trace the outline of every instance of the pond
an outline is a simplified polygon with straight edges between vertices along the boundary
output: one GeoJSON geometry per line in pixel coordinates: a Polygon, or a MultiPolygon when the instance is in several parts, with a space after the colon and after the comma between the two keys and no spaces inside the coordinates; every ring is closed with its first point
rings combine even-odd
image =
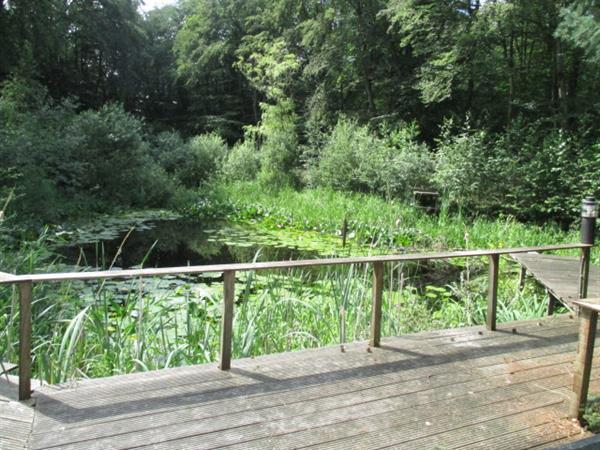
{"type": "Polygon", "coordinates": [[[334,255],[365,254],[369,251],[368,247],[358,245],[351,241],[343,248],[341,237],[313,232],[278,229],[266,230],[253,223],[236,224],[224,222],[211,222],[189,219],[167,212],[144,212],[118,217],[106,217],[87,224],[57,233],[58,238],[55,243],[55,249],[62,262],[68,266],[81,266],[99,268],[172,267],[177,266],[234,263],[239,262],[297,259],[307,259],[334,255]]]}

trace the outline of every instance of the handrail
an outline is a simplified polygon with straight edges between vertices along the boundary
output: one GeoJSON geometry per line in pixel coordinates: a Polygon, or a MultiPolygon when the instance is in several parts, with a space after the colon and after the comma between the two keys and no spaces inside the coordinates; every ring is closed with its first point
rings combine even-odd
{"type": "Polygon", "coordinates": [[[223,272],[232,271],[249,271],[273,269],[282,269],[319,266],[355,264],[365,264],[381,262],[421,261],[425,260],[502,255],[514,253],[522,253],[591,248],[592,244],[575,243],[577,244],[563,244],[502,249],[474,250],[466,250],[450,252],[415,253],[375,256],[317,259],[225,264],[138,269],[94,271],[13,275],[8,274],[11,278],[0,278],[0,284],[13,284],[23,282],[53,282],[101,279],[110,279],[175,275],[223,272]]]}
{"type": "Polygon", "coordinates": [[[35,274],[14,275],[0,272],[0,284],[17,284],[19,289],[20,326],[19,337],[19,400],[31,399],[31,385],[32,367],[31,346],[33,283],[47,282],[144,277],[222,272],[224,282],[219,367],[223,370],[227,370],[231,367],[232,341],[232,329],[235,293],[235,271],[246,271],[354,264],[373,264],[373,295],[370,340],[370,345],[378,347],[380,342],[384,263],[487,256],[489,260],[488,304],[486,321],[488,330],[496,330],[496,316],[499,257],[507,254],[575,249],[580,249],[582,257],[581,262],[582,267],[580,285],[587,291],[587,272],[592,244],[586,243],[578,243],[501,249],[471,250],[374,256],[282,261],[160,268],[35,274]]]}

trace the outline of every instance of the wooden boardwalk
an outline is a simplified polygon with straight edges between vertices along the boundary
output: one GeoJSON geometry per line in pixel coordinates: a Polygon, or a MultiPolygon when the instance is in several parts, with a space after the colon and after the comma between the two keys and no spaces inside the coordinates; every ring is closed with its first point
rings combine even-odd
{"type": "MultiPolygon", "coordinates": [[[[17,448],[27,440],[27,448],[96,449],[123,448],[181,449],[236,448],[317,448],[496,449],[547,448],[565,442],[582,439],[590,435],[566,418],[578,329],[576,319],[563,314],[538,320],[498,325],[499,330],[492,332],[480,327],[436,331],[382,339],[382,348],[370,349],[366,343],[347,344],[343,353],[339,346],[232,361],[231,371],[219,371],[215,364],[179,368],[77,382],[62,386],[45,386],[34,393],[35,408],[17,405],[26,409],[11,417],[6,409],[0,410],[1,418],[21,421],[8,428],[2,423],[0,448],[17,448]]],[[[599,374],[592,372],[591,393],[600,391],[599,374]]]]}
{"type": "MultiPolygon", "coordinates": [[[[560,256],[551,254],[529,253],[510,254],[515,261],[516,261],[543,286],[547,289],[548,293],[563,304],[572,309],[572,301],[579,299],[580,260],[578,257],[560,256]]],[[[595,298],[600,297],[600,268],[596,266],[590,265],[588,288],[588,298],[595,298]]]]}
{"type": "Polygon", "coordinates": [[[32,426],[34,414],[34,409],[30,407],[27,403],[21,403],[16,401],[17,395],[17,379],[13,376],[2,375],[0,379],[0,449],[5,450],[21,449],[25,448],[32,431],[32,426]]]}

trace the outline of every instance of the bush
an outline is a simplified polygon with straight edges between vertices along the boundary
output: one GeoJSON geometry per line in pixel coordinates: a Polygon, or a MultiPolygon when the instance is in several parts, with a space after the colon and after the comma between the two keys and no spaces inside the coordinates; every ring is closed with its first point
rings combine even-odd
{"type": "Polygon", "coordinates": [[[225,179],[229,181],[249,181],[255,179],[260,169],[260,156],[254,147],[252,142],[245,141],[234,146],[228,155],[224,162],[222,172],[225,179]]]}
{"type": "Polygon", "coordinates": [[[566,226],[577,217],[581,199],[586,195],[600,193],[597,181],[600,176],[600,159],[598,155],[599,144],[590,139],[583,133],[570,133],[560,130],[549,129],[544,124],[538,123],[524,125],[516,122],[502,134],[490,135],[480,130],[470,130],[467,126],[454,135],[450,123],[446,124],[438,141],[435,180],[447,201],[466,210],[496,215],[500,213],[512,215],[522,220],[541,221],[550,219],[566,226]]]}
{"type": "Polygon", "coordinates": [[[472,130],[467,126],[455,134],[452,122],[448,121],[444,125],[441,135],[437,141],[436,166],[434,181],[437,187],[443,194],[445,199],[451,203],[467,210],[493,208],[499,201],[502,194],[494,180],[496,174],[489,153],[487,134],[481,130],[472,130]]]}
{"type": "Polygon", "coordinates": [[[507,185],[509,192],[501,205],[504,209],[522,219],[539,221],[551,219],[565,225],[578,216],[581,199],[587,195],[599,195],[600,187],[597,181],[600,177],[600,159],[598,151],[600,143],[592,139],[584,132],[576,133],[553,129],[549,130],[541,123],[525,125],[515,124],[506,132],[496,137],[493,152],[503,156],[504,166],[498,169],[504,180],[511,180],[507,185]]]}
{"type": "Polygon", "coordinates": [[[401,127],[391,132],[386,132],[383,138],[377,136],[366,126],[360,126],[354,121],[342,118],[331,132],[318,158],[317,164],[310,169],[309,179],[314,184],[342,190],[380,193],[388,197],[397,196],[408,197],[413,188],[428,186],[433,167],[433,162],[427,147],[416,140],[416,130],[413,126],[401,127]]]}
{"type": "Polygon", "coordinates": [[[299,162],[298,139],[296,129],[297,117],[293,109],[293,103],[289,100],[280,100],[276,105],[261,103],[262,115],[260,124],[255,127],[251,127],[246,135],[246,141],[260,142],[260,164],[259,181],[272,187],[280,187],[296,183],[294,172],[299,162]]]}
{"type": "Polygon", "coordinates": [[[44,89],[32,82],[25,80],[12,80],[5,84],[0,99],[0,172],[3,176],[0,182],[0,197],[6,197],[6,192],[15,191],[16,197],[8,209],[38,224],[57,221],[64,217],[125,207],[167,206],[175,196],[181,197],[177,181],[154,158],[160,152],[168,153],[167,144],[163,143],[162,148],[155,149],[151,146],[142,121],[128,113],[120,105],[109,104],[96,111],[90,110],[78,113],[73,102],[65,101],[57,105],[48,98],[44,89]]]}
{"type": "Polygon", "coordinates": [[[224,160],[228,152],[228,147],[224,140],[216,133],[211,133],[194,137],[188,142],[186,146],[182,147],[183,153],[178,153],[178,162],[177,167],[174,171],[176,176],[183,186],[190,188],[196,188],[216,175],[222,166],[224,160]]]}
{"type": "Polygon", "coordinates": [[[383,148],[389,153],[383,157],[384,163],[380,169],[382,182],[381,188],[388,197],[394,195],[408,197],[415,188],[427,189],[432,186],[432,175],[435,169],[434,159],[426,144],[418,142],[418,129],[415,123],[407,125],[403,124],[390,131],[382,129],[388,145],[383,148]]]}

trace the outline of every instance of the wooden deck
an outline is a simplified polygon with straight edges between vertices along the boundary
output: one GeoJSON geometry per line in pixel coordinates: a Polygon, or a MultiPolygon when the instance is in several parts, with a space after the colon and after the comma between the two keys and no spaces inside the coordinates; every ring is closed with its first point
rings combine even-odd
{"type": "MultiPolygon", "coordinates": [[[[572,302],[579,299],[580,258],[576,257],[560,256],[551,254],[531,253],[510,254],[515,261],[516,261],[541,284],[546,288],[549,294],[567,306],[572,309],[572,302]]],[[[590,265],[588,288],[588,298],[593,298],[600,297],[600,268],[596,266],[590,265]]]]}
{"type": "MultiPolygon", "coordinates": [[[[339,346],[233,361],[231,371],[219,371],[214,364],[179,368],[78,382],[63,386],[46,386],[34,392],[34,409],[18,403],[0,403],[0,448],[27,448],[96,449],[121,448],[185,449],[220,448],[321,448],[496,449],[546,448],[590,435],[566,418],[577,335],[577,319],[562,315],[532,321],[504,324],[495,333],[478,327],[430,332],[382,339],[382,348],[370,349],[366,343],[347,344],[343,353],[339,346]]],[[[599,374],[592,372],[591,393],[600,391],[599,374]]]]}
{"type": "Polygon", "coordinates": [[[0,379],[0,449],[5,450],[24,449],[31,434],[34,414],[34,409],[30,407],[28,403],[21,403],[16,401],[17,395],[17,379],[13,376],[3,375],[0,379]]]}

